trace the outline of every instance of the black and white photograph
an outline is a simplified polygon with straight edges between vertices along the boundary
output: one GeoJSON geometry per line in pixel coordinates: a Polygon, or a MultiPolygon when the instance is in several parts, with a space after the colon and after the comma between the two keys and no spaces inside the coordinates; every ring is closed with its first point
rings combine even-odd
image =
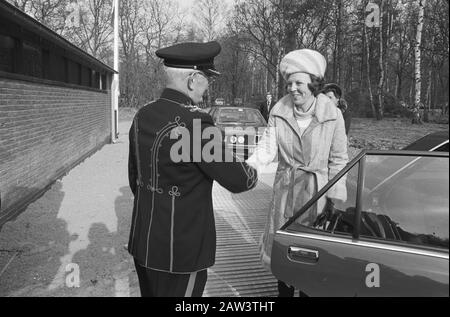
{"type": "Polygon", "coordinates": [[[388,298],[449,297],[449,0],[0,0],[0,297],[71,297],[172,298],[155,304],[175,313],[278,312],[290,297],[379,297],[388,298]]]}

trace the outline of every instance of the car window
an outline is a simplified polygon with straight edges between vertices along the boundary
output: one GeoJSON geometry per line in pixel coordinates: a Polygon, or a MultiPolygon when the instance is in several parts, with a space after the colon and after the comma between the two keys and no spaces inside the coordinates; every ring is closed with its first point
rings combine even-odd
{"type": "Polygon", "coordinates": [[[258,125],[265,125],[265,122],[258,110],[237,108],[235,109],[223,109],[219,112],[218,117],[218,123],[252,123],[258,125]]]}
{"type": "Polygon", "coordinates": [[[441,146],[434,150],[434,151],[439,152],[449,152],[449,144],[447,141],[447,143],[441,146]]]}
{"type": "Polygon", "coordinates": [[[417,157],[391,156],[387,158],[376,155],[368,155],[366,161],[366,170],[365,175],[367,184],[377,184],[373,186],[366,186],[362,196],[361,237],[388,240],[409,244],[449,249],[449,198],[448,157],[417,157]],[[382,168],[387,162],[400,168],[393,172],[390,167],[382,168]],[[381,174],[381,170],[389,170],[389,173],[381,174]]]}
{"type": "MultiPolygon", "coordinates": [[[[448,157],[397,156],[385,154],[366,154],[365,161],[364,183],[358,184],[361,188],[361,210],[360,239],[371,239],[423,247],[439,248],[449,250],[449,190],[448,157]]],[[[324,193],[323,197],[333,197],[345,181],[346,199],[335,199],[334,208],[330,208],[317,200],[285,229],[294,232],[307,229],[325,232],[332,234],[349,235],[353,234],[355,227],[354,223],[355,219],[359,164],[356,164],[344,174],[341,180],[324,193]]]]}
{"type": "Polygon", "coordinates": [[[357,188],[359,164],[356,164],[333,186],[323,194],[322,199],[318,200],[288,227],[287,230],[292,231],[301,231],[303,226],[313,230],[318,230],[332,234],[351,235],[354,231],[354,221],[356,206],[357,188]],[[327,203],[327,197],[333,197],[334,207],[327,203]]]}

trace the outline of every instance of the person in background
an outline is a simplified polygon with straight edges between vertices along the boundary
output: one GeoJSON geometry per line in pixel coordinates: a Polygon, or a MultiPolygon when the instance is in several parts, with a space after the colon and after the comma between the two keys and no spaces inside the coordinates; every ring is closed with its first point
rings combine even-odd
{"type": "Polygon", "coordinates": [[[259,109],[265,120],[268,121],[270,112],[274,105],[275,105],[275,101],[273,101],[272,95],[269,91],[268,93],[267,91],[266,100],[259,105],[259,109]]]}
{"type": "MultiPolygon", "coordinates": [[[[273,161],[277,154],[279,161],[273,187],[273,197],[270,207],[264,232],[261,238],[261,258],[264,266],[270,269],[270,262],[273,239],[276,231],[346,165],[348,160],[347,149],[347,140],[342,113],[333,104],[328,97],[321,93],[326,67],[326,59],[318,52],[307,48],[290,52],[281,60],[280,71],[287,84],[288,94],[279,100],[270,112],[268,126],[254,153],[246,162],[250,165],[260,170],[273,161]]],[[[327,206],[332,206],[335,199],[346,201],[346,190],[345,186],[336,186],[328,192],[326,197],[320,198],[317,204],[317,217],[326,211],[327,206]]],[[[278,280],[279,297],[290,297],[294,295],[295,289],[278,280]]]]}
{"type": "Polygon", "coordinates": [[[346,135],[348,135],[351,123],[352,116],[347,104],[346,100],[342,97],[342,90],[339,85],[338,85],[334,83],[329,83],[331,84],[326,84],[324,87],[323,93],[331,99],[335,106],[337,106],[341,111],[342,112],[345,124],[346,135]]]}

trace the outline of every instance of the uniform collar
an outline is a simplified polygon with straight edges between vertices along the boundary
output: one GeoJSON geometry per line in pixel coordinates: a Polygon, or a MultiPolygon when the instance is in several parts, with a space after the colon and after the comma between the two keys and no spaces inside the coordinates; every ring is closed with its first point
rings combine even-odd
{"type": "Polygon", "coordinates": [[[162,93],[160,98],[162,98],[173,101],[173,102],[188,105],[192,105],[194,104],[190,97],[179,91],[169,88],[165,88],[162,93]]]}

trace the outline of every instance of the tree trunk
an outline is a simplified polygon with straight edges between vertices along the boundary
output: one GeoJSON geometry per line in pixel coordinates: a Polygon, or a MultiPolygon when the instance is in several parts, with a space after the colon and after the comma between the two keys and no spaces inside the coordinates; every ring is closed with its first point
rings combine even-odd
{"type": "Polygon", "coordinates": [[[378,106],[376,118],[378,120],[382,120],[383,116],[384,101],[383,100],[384,76],[383,43],[384,42],[383,37],[383,18],[384,4],[385,0],[381,1],[380,13],[379,36],[379,46],[380,44],[379,51],[379,60],[380,74],[377,92],[378,96],[378,106]]]}
{"type": "Polygon", "coordinates": [[[414,117],[412,123],[414,124],[418,124],[422,123],[422,120],[420,112],[421,102],[421,47],[420,49],[421,43],[423,26],[424,18],[424,9],[426,4],[426,0],[418,0],[419,10],[417,29],[416,37],[415,50],[415,90],[414,111],[413,109],[414,117]]]}
{"type": "Polygon", "coordinates": [[[400,34],[399,45],[399,56],[397,62],[396,72],[397,76],[397,84],[395,94],[396,94],[396,98],[400,100],[403,100],[402,91],[402,86],[403,66],[403,48],[404,50],[403,43],[403,36],[404,35],[400,34]]]}
{"type": "MultiPolygon", "coordinates": [[[[346,88],[349,90],[347,91],[352,91],[353,89],[353,74],[354,76],[353,64],[350,59],[350,62],[348,64],[348,78],[346,88]]],[[[353,54],[352,55],[353,57],[353,54]]]]}
{"type": "Polygon", "coordinates": [[[411,80],[409,94],[409,105],[415,106],[414,105],[414,80],[411,80]]]}
{"type": "MultiPolygon", "coordinates": [[[[284,94],[284,90],[283,87],[284,87],[283,83],[283,79],[281,79],[279,68],[279,65],[283,57],[284,53],[282,49],[281,48],[278,52],[277,58],[276,69],[276,81],[275,85],[276,89],[275,94],[275,100],[279,100],[284,94]]],[[[271,91],[273,90],[272,88],[271,91]]]]}
{"type": "Polygon", "coordinates": [[[387,10],[388,18],[386,30],[386,34],[384,52],[384,66],[385,80],[384,87],[386,87],[386,91],[391,94],[392,89],[391,85],[390,85],[392,77],[393,76],[389,76],[390,72],[387,71],[388,67],[389,54],[389,50],[391,46],[391,42],[393,29],[393,22],[394,18],[393,15],[392,0],[387,0],[387,10]]]}
{"type": "Polygon", "coordinates": [[[432,98],[431,98],[432,78],[432,67],[430,67],[428,77],[427,89],[425,99],[425,104],[423,120],[424,122],[428,122],[430,121],[431,105],[432,98]]]}
{"type": "Polygon", "coordinates": [[[340,84],[340,52],[341,46],[340,48],[341,36],[341,23],[342,5],[341,0],[336,0],[336,26],[335,24],[336,30],[333,53],[333,82],[340,84]]]}
{"type": "Polygon", "coordinates": [[[431,110],[432,106],[432,91],[433,73],[433,69],[434,68],[430,67],[428,77],[428,83],[426,99],[427,103],[427,109],[430,110],[431,110]]]}
{"type": "Polygon", "coordinates": [[[337,69],[337,76],[336,80],[339,85],[342,85],[342,32],[342,25],[343,5],[342,0],[338,0],[338,9],[337,30],[337,64],[338,62],[337,69]]]}
{"type": "Polygon", "coordinates": [[[371,108],[373,117],[376,118],[377,114],[374,104],[373,100],[373,96],[372,92],[370,74],[370,55],[369,42],[368,38],[366,25],[364,23],[364,32],[366,47],[366,55],[367,53],[366,60],[366,66],[368,86],[369,95],[371,108]]]}
{"type": "Polygon", "coordinates": [[[396,98],[400,100],[403,100],[402,93],[402,71],[398,71],[397,74],[396,88],[395,95],[396,93],[396,98]]]}
{"type": "Polygon", "coordinates": [[[361,58],[360,69],[360,73],[359,86],[361,92],[362,90],[364,79],[364,75],[365,61],[366,51],[365,53],[366,45],[366,31],[362,32],[362,39],[361,58]]]}

